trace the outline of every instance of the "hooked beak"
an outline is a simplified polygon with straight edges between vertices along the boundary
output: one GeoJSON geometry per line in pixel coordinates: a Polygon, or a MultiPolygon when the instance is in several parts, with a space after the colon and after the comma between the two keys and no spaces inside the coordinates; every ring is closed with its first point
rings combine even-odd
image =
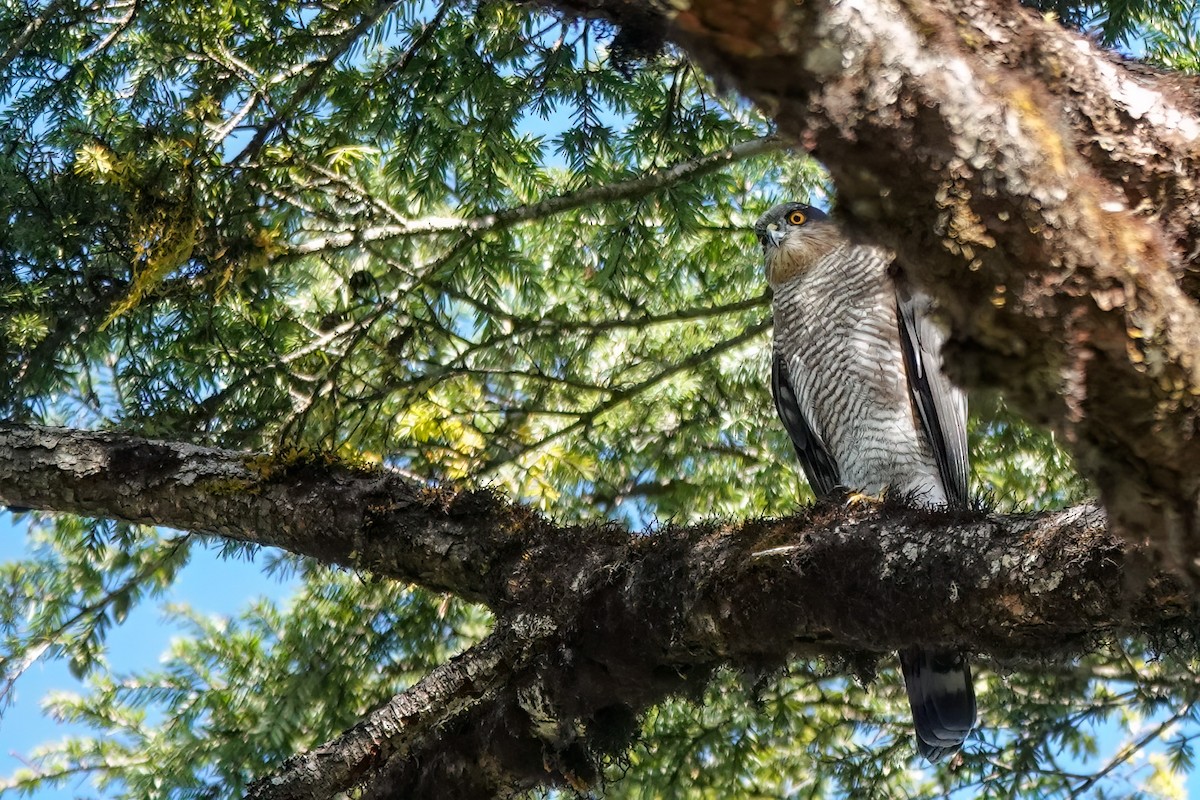
{"type": "Polygon", "coordinates": [[[785,237],[785,232],[777,228],[773,228],[765,230],[761,240],[764,251],[778,247],[785,237]]]}

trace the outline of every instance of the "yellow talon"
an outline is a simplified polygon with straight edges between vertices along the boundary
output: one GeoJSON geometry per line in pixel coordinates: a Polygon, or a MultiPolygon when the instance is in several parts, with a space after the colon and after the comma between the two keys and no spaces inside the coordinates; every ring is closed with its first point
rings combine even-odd
{"type": "Polygon", "coordinates": [[[878,495],[873,495],[862,492],[853,492],[847,495],[846,502],[848,506],[853,505],[861,505],[878,504],[883,501],[883,492],[878,495]]]}

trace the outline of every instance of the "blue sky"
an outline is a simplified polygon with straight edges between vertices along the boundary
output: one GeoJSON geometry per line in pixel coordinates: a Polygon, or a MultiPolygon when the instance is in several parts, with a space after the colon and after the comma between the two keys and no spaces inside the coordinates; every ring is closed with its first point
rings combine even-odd
{"type": "MultiPolygon", "coordinates": [[[[165,605],[186,603],[203,614],[234,615],[257,595],[280,601],[291,595],[296,583],[279,581],[263,574],[258,564],[241,559],[221,559],[215,549],[196,548],[189,563],[163,597],[144,603],[130,613],[126,623],[112,630],[108,638],[110,664],[120,673],[156,665],[172,638],[182,631],[162,613],[165,605]]],[[[67,670],[65,663],[51,661],[36,664],[16,683],[14,703],[4,710],[0,723],[0,776],[7,776],[23,764],[21,758],[39,744],[83,731],[79,726],[60,725],[41,712],[41,700],[53,690],[79,691],[84,687],[67,670]]],[[[0,512],[0,563],[26,556],[26,537],[23,523],[15,525],[10,514],[0,512]]],[[[33,796],[39,800],[54,800],[97,795],[85,777],[61,790],[44,789],[33,796]]],[[[570,127],[568,111],[557,111],[550,120],[529,119],[529,132],[550,134],[570,127]]],[[[1189,797],[1200,797],[1200,779],[1189,779],[1189,797]]],[[[1102,744],[1105,751],[1117,740],[1114,735],[1102,744]]],[[[268,554],[259,552],[259,563],[268,554]]]]}
{"type": "MultiPolygon", "coordinates": [[[[221,559],[215,546],[195,548],[190,561],[163,597],[142,604],[131,612],[125,623],[111,630],[108,637],[108,660],[116,672],[126,672],[156,665],[172,638],[182,631],[162,613],[165,606],[185,603],[202,614],[232,616],[253,598],[263,596],[279,602],[290,596],[296,585],[295,580],[281,581],[263,574],[260,564],[270,553],[260,550],[254,562],[239,558],[221,559]]],[[[22,758],[39,744],[88,730],[81,726],[59,724],[41,712],[41,701],[51,690],[82,691],[84,686],[70,674],[64,661],[42,661],[31,668],[17,681],[13,701],[0,718],[0,777],[7,777],[24,764],[22,758]]],[[[15,523],[10,513],[0,511],[0,563],[27,557],[25,524],[15,523]]],[[[38,800],[64,800],[97,795],[85,777],[63,789],[44,789],[33,795],[38,800]]]]}

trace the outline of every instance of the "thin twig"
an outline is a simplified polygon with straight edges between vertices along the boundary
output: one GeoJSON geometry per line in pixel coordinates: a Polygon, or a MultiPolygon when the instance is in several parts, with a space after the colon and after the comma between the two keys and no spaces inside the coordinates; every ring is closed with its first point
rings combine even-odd
{"type": "Polygon", "coordinates": [[[590,187],[471,218],[432,216],[316,237],[292,246],[287,253],[294,256],[345,248],[388,239],[461,231],[475,233],[506,228],[519,223],[551,216],[595,204],[637,199],[674,184],[719,170],[730,164],[786,147],[786,141],[772,135],[740,143],[661,170],[652,170],[630,180],[590,187]]]}
{"type": "Polygon", "coordinates": [[[319,85],[327,71],[353,44],[357,39],[378,22],[383,15],[394,8],[394,3],[389,0],[382,0],[366,11],[356,24],[343,31],[326,53],[312,64],[313,68],[308,77],[258,130],[251,142],[234,159],[234,163],[252,160],[266,142],[269,136],[292,115],[300,105],[319,85]]]}
{"type": "Polygon", "coordinates": [[[43,12],[29,21],[21,32],[13,39],[0,57],[0,73],[3,73],[37,32],[62,10],[73,4],[68,0],[56,0],[47,6],[43,12]]]}
{"type": "Polygon", "coordinates": [[[1126,745],[1098,772],[1094,774],[1071,791],[1070,798],[1075,798],[1080,796],[1118,767],[1134,756],[1190,712],[1193,703],[1189,702],[1181,709],[1152,729],[1139,739],[1126,745]]]}
{"type": "Polygon", "coordinates": [[[725,351],[751,340],[769,328],[773,322],[769,319],[746,328],[737,336],[724,340],[677,363],[636,384],[614,393],[609,399],[593,408],[589,413],[569,425],[555,431],[519,453],[511,453],[502,460],[489,464],[477,474],[481,476],[493,475],[497,470],[513,461],[520,455],[539,450],[557,440],[591,424],[602,415],[673,376],[699,365],[725,351]]]}

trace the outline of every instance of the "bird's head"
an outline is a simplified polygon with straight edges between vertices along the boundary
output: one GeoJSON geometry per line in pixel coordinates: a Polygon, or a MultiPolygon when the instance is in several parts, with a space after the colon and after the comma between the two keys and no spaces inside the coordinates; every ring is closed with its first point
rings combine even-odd
{"type": "Polygon", "coordinates": [[[804,273],[819,259],[845,241],[837,225],[821,210],[805,204],[793,202],[776,205],[760,217],[754,227],[755,233],[763,247],[767,280],[773,289],[804,273]]]}

